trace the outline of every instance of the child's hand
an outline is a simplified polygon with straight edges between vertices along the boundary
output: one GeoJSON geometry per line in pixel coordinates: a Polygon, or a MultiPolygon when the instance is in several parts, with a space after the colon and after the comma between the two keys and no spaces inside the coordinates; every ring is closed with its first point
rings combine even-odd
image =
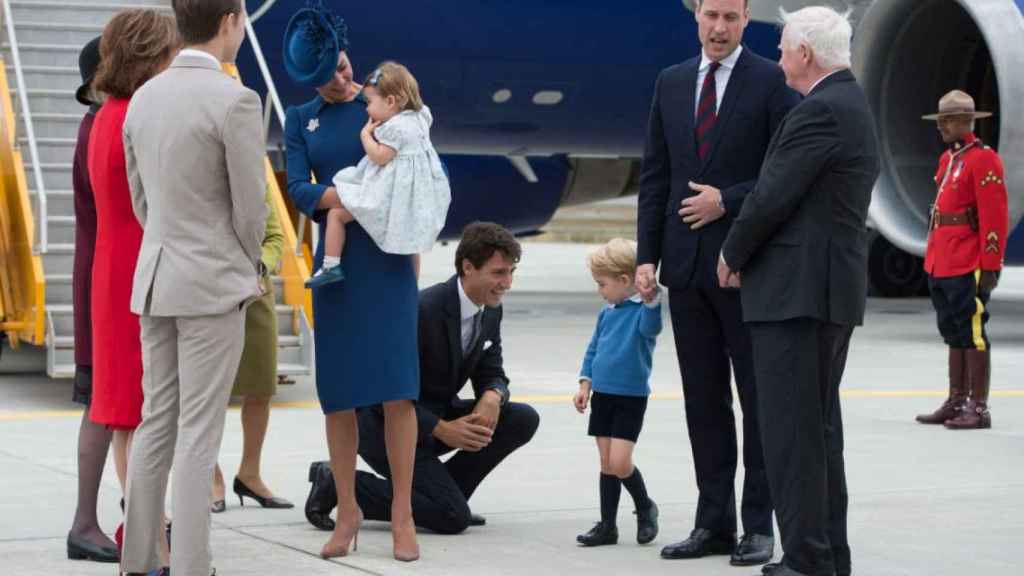
{"type": "Polygon", "coordinates": [[[582,414],[586,411],[588,405],[590,394],[590,386],[589,382],[581,382],[580,386],[577,392],[574,396],[573,403],[578,412],[582,414]]]}
{"type": "Polygon", "coordinates": [[[367,122],[361,131],[368,134],[372,134],[375,129],[381,125],[381,122],[377,121],[370,117],[367,122]]]}
{"type": "Polygon", "coordinates": [[[653,290],[645,291],[641,291],[641,297],[644,303],[649,304],[655,301],[658,297],[661,289],[656,283],[653,290]]]}

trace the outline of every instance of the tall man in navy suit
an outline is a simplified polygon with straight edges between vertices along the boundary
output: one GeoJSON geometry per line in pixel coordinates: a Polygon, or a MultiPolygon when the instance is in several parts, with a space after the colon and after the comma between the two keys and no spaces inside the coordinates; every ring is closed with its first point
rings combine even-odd
{"type": "Polygon", "coordinates": [[[770,560],[774,547],[771,501],[760,439],[750,337],[743,323],[739,292],[719,287],[716,277],[717,258],[732,222],[755,183],[771,136],[789,110],[799,102],[799,96],[787,87],[780,66],[745,49],[740,42],[749,18],[747,0],[700,0],[695,11],[703,54],[663,71],[657,79],[640,181],[637,285],[643,293],[656,289],[655,272],[661,263],[660,282],[669,288],[669,302],[685,398],[685,409],[699,492],[694,530],[686,540],[663,548],[662,558],[695,558],[713,554],[729,554],[734,565],[762,564],[770,560]],[[737,545],[737,520],[734,483],[737,465],[737,439],[730,374],[734,372],[743,412],[745,473],[741,506],[744,535],[737,545]]]}

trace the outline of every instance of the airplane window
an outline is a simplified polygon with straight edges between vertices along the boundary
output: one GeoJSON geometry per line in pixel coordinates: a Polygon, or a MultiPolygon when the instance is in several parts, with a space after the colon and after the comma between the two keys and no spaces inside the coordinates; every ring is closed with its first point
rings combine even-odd
{"type": "Polygon", "coordinates": [[[560,91],[540,91],[535,94],[533,98],[534,104],[542,106],[551,106],[559,104],[564,99],[564,94],[560,91]]]}

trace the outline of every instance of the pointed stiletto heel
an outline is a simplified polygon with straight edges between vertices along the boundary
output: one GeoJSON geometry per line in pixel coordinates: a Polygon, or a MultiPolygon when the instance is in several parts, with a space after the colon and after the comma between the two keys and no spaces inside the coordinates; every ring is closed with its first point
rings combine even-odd
{"type": "MultiPolygon", "coordinates": [[[[321,549],[321,557],[326,560],[335,557],[345,557],[351,552],[355,552],[358,547],[358,536],[361,525],[364,518],[360,510],[358,515],[358,519],[351,530],[351,534],[344,534],[341,539],[344,545],[330,549],[331,540],[321,549]]],[[[338,523],[342,522],[339,517],[338,523]]]]}
{"type": "Polygon", "coordinates": [[[269,497],[263,497],[253,491],[236,476],[233,483],[233,491],[239,497],[240,505],[244,507],[244,497],[250,498],[256,501],[262,508],[277,509],[289,509],[294,507],[293,503],[283,498],[273,496],[269,497]]]}

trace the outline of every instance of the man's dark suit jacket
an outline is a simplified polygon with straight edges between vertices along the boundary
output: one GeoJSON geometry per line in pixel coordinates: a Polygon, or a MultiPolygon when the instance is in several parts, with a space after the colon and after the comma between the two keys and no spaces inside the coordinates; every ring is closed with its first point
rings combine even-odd
{"type": "Polygon", "coordinates": [[[754,184],[771,137],[788,111],[799,102],[799,95],[787,87],[783,73],[777,64],[759,56],[745,46],[728,81],[712,137],[711,152],[703,163],[699,158],[696,145],[695,118],[699,56],[665,70],[657,77],[641,174],[638,216],[638,264],[660,264],[660,282],[670,288],[682,289],[689,286],[697,269],[713,275],[722,244],[733,220],[754,184]],[[693,230],[678,216],[681,200],[696,194],[687,186],[689,181],[721,188],[726,216],[699,230],[693,230]]]}
{"type": "Polygon", "coordinates": [[[419,400],[416,405],[420,442],[428,439],[440,419],[444,418],[466,382],[471,380],[476,398],[491,389],[498,389],[507,400],[508,382],[503,366],[500,328],[503,312],[501,307],[483,309],[480,333],[465,358],[462,351],[460,301],[458,290],[458,276],[454,276],[446,282],[437,284],[421,291],[419,301],[419,353],[421,384],[419,400]]]}
{"type": "Polygon", "coordinates": [[[790,112],[772,141],[754,191],[748,196],[723,248],[723,256],[732,270],[741,272],[744,321],[751,322],[783,321],[806,316],[828,323],[852,326],[862,324],[867,292],[867,213],[880,165],[874,122],[865,97],[850,70],[842,70],[822,80],[799,106],[790,112]]]}

